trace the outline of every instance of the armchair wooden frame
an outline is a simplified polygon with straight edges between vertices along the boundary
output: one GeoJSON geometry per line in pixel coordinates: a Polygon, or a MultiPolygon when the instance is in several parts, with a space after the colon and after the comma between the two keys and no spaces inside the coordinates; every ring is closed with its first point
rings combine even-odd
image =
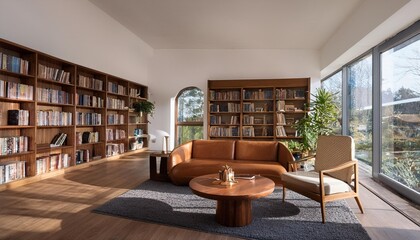
{"type": "MultiPolygon", "coordinates": [[[[320,203],[321,207],[322,223],[325,223],[325,204],[332,201],[349,198],[354,198],[362,214],[364,212],[359,196],[358,175],[358,163],[356,159],[352,160],[331,168],[318,171],[319,177],[319,189],[318,193],[310,191],[298,184],[286,181],[283,181],[283,202],[285,201],[286,195],[286,189],[289,189],[305,196],[311,199],[320,203]],[[352,179],[352,184],[349,184],[353,191],[330,194],[325,193],[324,176],[334,177],[329,174],[337,171],[342,170],[348,168],[353,168],[354,177],[352,179]]],[[[306,158],[295,161],[289,161],[289,169],[293,169],[293,167],[296,172],[296,163],[307,161],[315,156],[311,156],[306,158]]]]}

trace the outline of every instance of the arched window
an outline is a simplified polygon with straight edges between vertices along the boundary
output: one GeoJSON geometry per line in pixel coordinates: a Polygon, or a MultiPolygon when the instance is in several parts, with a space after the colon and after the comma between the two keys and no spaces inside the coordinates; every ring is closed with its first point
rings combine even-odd
{"type": "Polygon", "coordinates": [[[177,146],[188,141],[195,139],[203,139],[203,126],[204,104],[204,96],[203,91],[196,87],[189,87],[184,89],[179,92],[176,98],[176,110],[175,133],[175,145],[177,146]]]}

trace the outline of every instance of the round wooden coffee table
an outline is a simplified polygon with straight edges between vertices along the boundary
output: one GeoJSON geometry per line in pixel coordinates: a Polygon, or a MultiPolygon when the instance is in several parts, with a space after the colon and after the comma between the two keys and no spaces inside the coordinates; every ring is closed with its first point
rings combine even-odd
{"type": "Polygon", "coordinates": [[[190,181],[189,185],[194,194],[209,199],[217,200],[216,215],[216,221],[222,225],[232,227],[238,227],[247,225],[252,222],[252,209],[251,200],[260,198],[269,195],[274,191],[275,183],[270,179],[260,176],[256,176],[254,180],[240,179],[236,179],[238,182],[232,185],[228,186],[217,184],[215,182],[218,175],[214,174],[210,174],[194,178],[190,181]]]}

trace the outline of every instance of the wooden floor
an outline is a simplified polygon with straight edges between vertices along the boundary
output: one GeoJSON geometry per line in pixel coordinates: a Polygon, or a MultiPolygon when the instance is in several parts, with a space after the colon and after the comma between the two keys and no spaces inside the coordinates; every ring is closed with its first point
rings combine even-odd
{"type": "MultiPolygon", "coordinates": [[[[145,181],[149,177],[147,156],[143,154],[136,156],[129,156],[117,161],[111,161],[75,171],[13,189],[0,192],[0,239],[114,239],[237,239],[231,237],[200,232],[162,225],[131,220],[92,213],[91,210],[145,181]]],[[[361,197],[366,213],[362,215],[353,201],[349,201],[354,212],[373,239],[420,239],[420,228],[380,200],[363,187],[361,197]]]]}

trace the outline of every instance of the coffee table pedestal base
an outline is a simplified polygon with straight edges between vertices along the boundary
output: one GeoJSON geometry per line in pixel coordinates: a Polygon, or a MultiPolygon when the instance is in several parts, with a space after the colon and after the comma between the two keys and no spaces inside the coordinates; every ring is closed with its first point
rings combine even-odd
{"type": "Polygon", "coordinates": [[[216,216],[216,220],[219,224],[230,227],[239,227],[247,225],[252,222],[252,209],[251,200],[217,200],[216,216]]]}

